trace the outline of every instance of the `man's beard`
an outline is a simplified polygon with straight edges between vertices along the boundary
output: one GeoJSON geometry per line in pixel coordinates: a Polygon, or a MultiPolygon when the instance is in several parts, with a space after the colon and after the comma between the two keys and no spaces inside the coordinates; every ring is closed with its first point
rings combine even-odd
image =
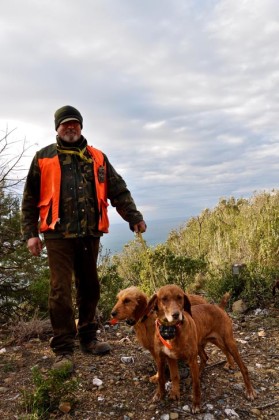
{"type": "Polygon", "coordinates": [[[67,131],[65,135],[62,137],[62,141],[63,140],[67,142],[74,142],[78,141],[80,137],[77,135],[75,131],[67,131]]]}

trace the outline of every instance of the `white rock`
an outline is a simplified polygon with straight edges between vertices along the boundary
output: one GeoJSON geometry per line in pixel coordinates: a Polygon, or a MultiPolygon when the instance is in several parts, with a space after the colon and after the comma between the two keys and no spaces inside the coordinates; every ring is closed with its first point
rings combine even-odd
{"type": "Polygon", "coordinates": [[[229,416],[230,417],[235,418],[233,417],[239,418],[239,415],[232,409],[227,409],[229,408],[225,409],[225,414],[229,416]]]}
{"type": "Polygon", "coordinates": [[[125,364],[134,363],[134,358],[131,356],[122,356],[121,358],[121,362],[125,364]]]}
{"type": "Polygon", "coordinates": [[[94,378],[93,379],[93,385],[98,387],[102,385],[103,383],[103,381],[96,377],[94,378]]]}
{"type": "Polygon", "coordinates": [[[203,418],[203,420],[214,420],[215,419],[214,415],[210,413],[206,413],[203,418]]]}
{"type": "Polygon", "coordinates": [[[171,389],[172,383],[169,381],[168,380],[165,384],[165,389],[166,391],[170,391],[171,389]]]}
{"type": "Polygon", "coordinates": [[[247,344],[247,341],[245,340],[241,340],[243,339],[236,338],[236,341],[242,344],[247,344]]]}

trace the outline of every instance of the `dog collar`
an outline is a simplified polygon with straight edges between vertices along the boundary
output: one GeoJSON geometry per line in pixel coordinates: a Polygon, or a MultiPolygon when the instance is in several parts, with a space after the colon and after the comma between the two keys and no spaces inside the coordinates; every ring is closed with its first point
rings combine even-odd
{"type": "Polygon", "coordinates": [[[143,317],[137,320],[133,319],[127,319],[126,322],[129,326],[133,326],[140,322],[144,322],[148,317],[149,316],[145,315],[143,317]]]}
{"type": "Polygon", "coordinates": [[[175,333],[177,329],[181,328],[183,321],[180,321],[173,325],[164,324],[157,318],[155,322],[156,330],[160,340],[164,346],[165,346],[169,349],[172,349],[172,345],[169,342],[169,340],[171,340],[175,338],[175,333]],[[165,335],[170,335],[170,337],[169,338],[163,337],[161,331],[164,327],[167,328],[172,328],[171,330],[167,331],[167,334],[165,335]]]}
{"type": "Polygon", "coordinates": [[[171,350],[172,349],[172,345],[161,336],[160,330],[160,326],[162,325],[159,319],[156,319],[155,323],[156,329],[156,331],[158,335],[160,340],[164,346],[171,350]]]}
{"type": "Polygon", "coordinates": [[[126,324],[130,326],[134,326],[136,323],[137,322],[133,319],[127,319],[126,322],[126,324]]]}

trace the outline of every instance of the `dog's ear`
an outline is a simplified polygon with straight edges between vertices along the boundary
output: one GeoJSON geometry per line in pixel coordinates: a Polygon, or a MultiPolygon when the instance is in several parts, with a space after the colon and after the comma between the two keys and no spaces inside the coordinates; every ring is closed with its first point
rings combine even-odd
{"type": "Polygon", "coordinates": [[[143,315],[142,314],[142,308],[146,308],[147,304],[147,299],[145,295],[139,295],[136,300],[137,302],[137,304],[135,308],[135,318],[137,319],[143,316],[145,314],[145,310],[143,315]]]}
{"type": "Polygon", "coordinates": [[[154,294],[150,299],[148,302],[148,303],[144,312],[144,315],[148,315],[152,310],[156,309],[157,305],[157,294],[154,294]]]}
{"type": "Polygon", "coordinates": [[[191,304],[189,299],[187,295],[184,292],[184,311],[189,313],[192,317],[191,308],[191,304]]]}

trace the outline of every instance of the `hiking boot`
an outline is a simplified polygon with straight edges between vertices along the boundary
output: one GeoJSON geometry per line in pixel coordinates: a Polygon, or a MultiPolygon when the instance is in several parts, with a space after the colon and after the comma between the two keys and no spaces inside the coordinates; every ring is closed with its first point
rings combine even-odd
{"type": "Polygon", "coordinates": [[[90,353],[96,355],[104,355],[109,353],[110,351],[110,346],[107,342],[103,342],[99,341],[96,339],[97,340],[93,340],[88,343],[80,343],[80,347],[83,353],[90,353]]]}
{"type": "Polygon", "coordinates": [[[72,354],[60,354],[62,355],[57,355],[53,364],[52,367],[53,370],[64,370],[68,373],[72,373],[74,369],[73,356],[72,354]]]}

